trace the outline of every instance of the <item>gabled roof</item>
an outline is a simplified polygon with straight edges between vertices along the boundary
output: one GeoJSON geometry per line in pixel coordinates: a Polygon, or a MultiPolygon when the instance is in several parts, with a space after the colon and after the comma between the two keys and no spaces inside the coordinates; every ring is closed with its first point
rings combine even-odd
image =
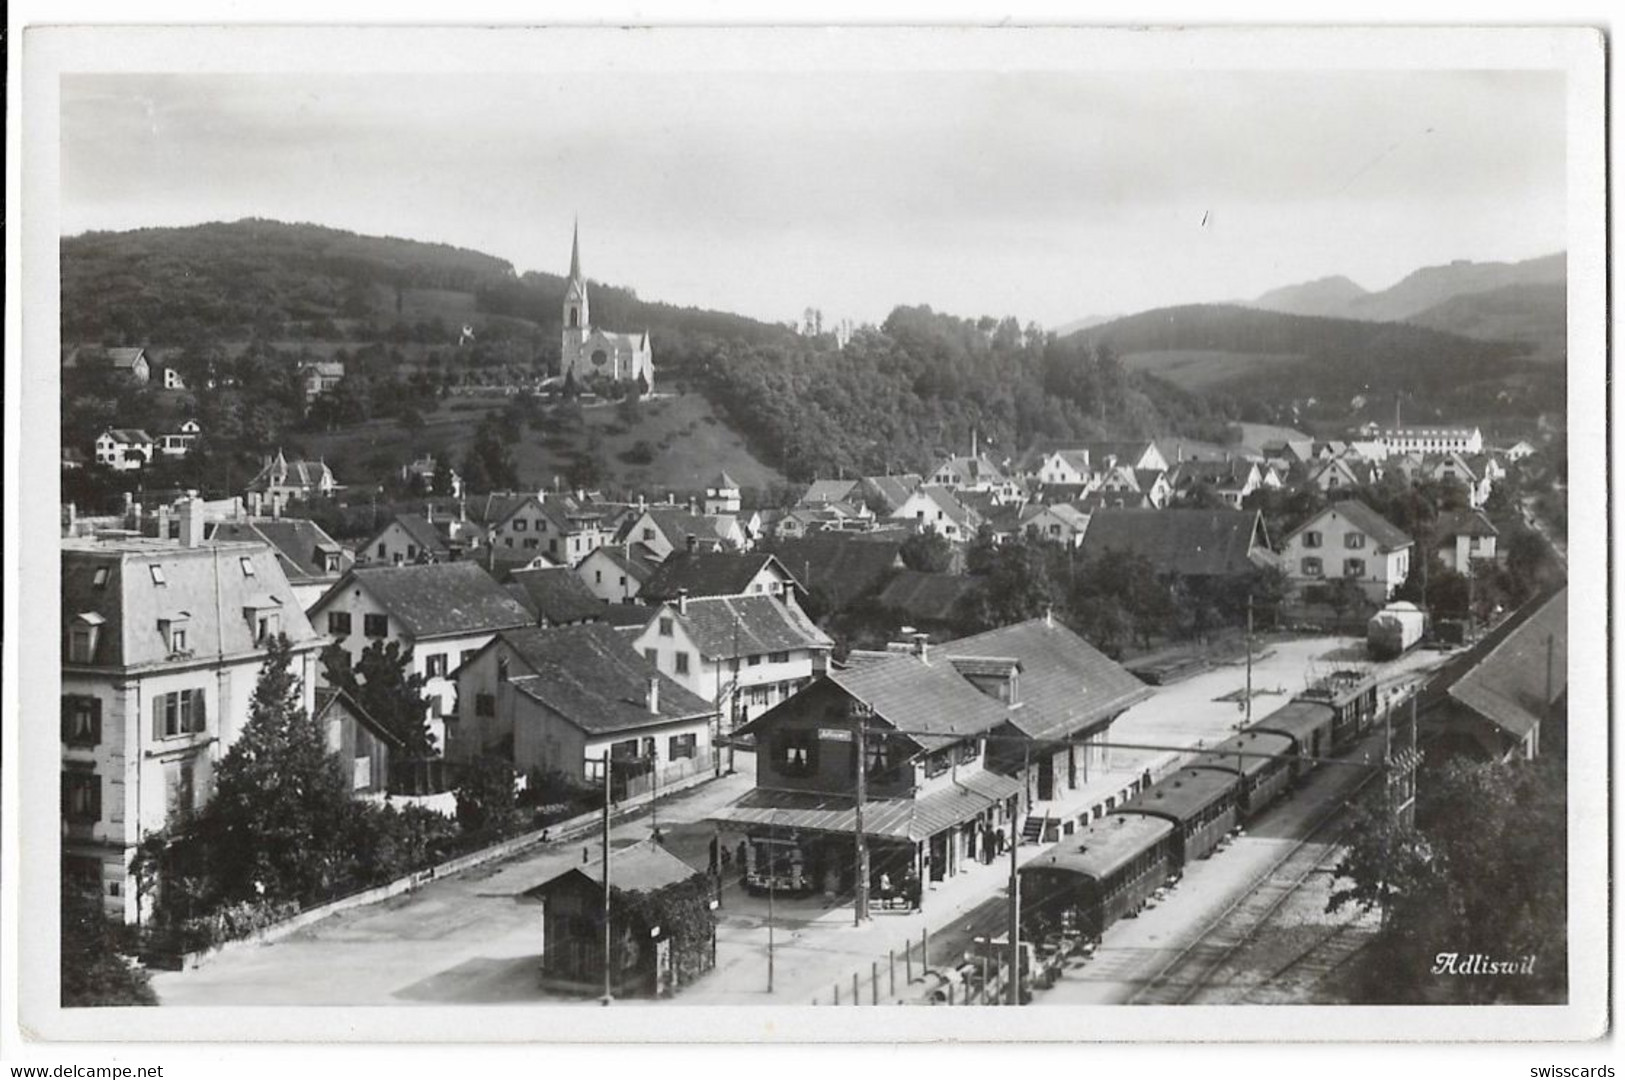
{"type": "Polygon", "coordinates": [[[920,487],[915,494],[928,500],[949,520],[954,522],[967,532],[975,528],[975,512],[959,500],[955,494],[944,486],[926,484],[920,487]]]}
{"type": "Polygon", "coordinates": [[[894,654],[852,667],[831,670],[826,677],[853,698],[873,708],[875,717],[904,733],[907,738],[928,750],[990,731],[1006,720],[1007,710],[1003,704],[977,690],[945,660],[928,663],[911,654],[894,654]]]}
{"type": "MultiPolygon", "coordinates": [[[[627,892],[655,892],[665,887],[688,881],[700,872],[657,844],[648,841],[610,852],[609,858],[609,874],[612,887],[627,892]]],[[[604,858],[601,849],[597,849],[584,864],[580,862],[561,869],[528,891],[538,892],[551,890],[564,879],[572,875],[580,875],[595,885],[602,887],[604,858]]]]}
{"type": "Polygon", "coordinates": [[[325,568],[326,554],[339,554],[341,571],[353,564],[354,555],[335,541],[313,521],[297,518],[257,518],[244,521],[222,521],[213,526],[208,538],[221,541],[259,541],[269,544],[275,551],[290,582],[332,578],[335,574],[325,568]]]}
{"type": "Polygon", "coordinates": [[[1019,512],[1020,525],[1025,526],[1046,515],[1052,516],[1073,530],[1080,532],[1086,529],[1089,522],[1089,515],[1067,503],[1059,503],[1051,505],[1037,504],[1029,504],[1021,508],[1019,512]]]}
{"type": "MultiPolygon", "coordinates": [[[[442,553],[448,551],[446,539],[424,515],[409,513],[395,515],[392,524],[399,526],[418,547],[425,552],[442,553]]],[[[369,548],[373,545],[369,542],[369,548]]]]}
{"type": "Polygon", "coordinates": [[[1413,541],[1409,536],[1364,503],[1356,499],[1342,499],[1332,503],[1284,538],[1289,541],[1333,513],[1337,513],[1357,529],[1371,539],[1378,551],[1392,551],[1411,545],[1413,541]]]}
{"type": "Polygon", "coordinates": [[[313,718],[320,721],[335,709],[341,709],[350,715],[374,737],[398,750],[404,750],[407,746],[402,738],[363,709],[347,691],[319,685],[314,688],[316,706],[313,718]]]}
{"type": "Polygon", "coordinates": [[[101,626],[92,660],[95,666],[137,667],[168,662],[172,654],[158,621],[184,619],[189,652],[194,656],[239,656],[264,651],[255,639],[256,629],[244,615],[245,607],[272,607],[280,613],[282,630],[296,646],[313,645],[321,641],[300,607],[275,553],[264,543],[208,543],[191,549],[169,540],[133,538],[105,541],[88,538],[64,538],[61,542],[61,616],[64,630],[78,623],[101,626]],[[163,584],[153,578],[152,567],[158,568],[163,584]],[[253,574],[244,573],[245,559],[253,574]]]}
{"type": "Polygon", "coordinates": [[[1110,720],[1131,706],[1154,695],[1149,687],[1065,626],[1040,618],[941,644],[932,651],[957,664],[960,658],[1014,657],[1020,660],[1019,704],[1009,712],[1010,722],[1031,739],[1061,738],[1110,720]]]}
{"type": "Polygon", "coordinates": [[[497,527],[527,503],[540,503],[533,493],[489,493],[482,496],[472,496],[465,501],[464,508],[469,519],[491,528],[497,527]]]}
{"type": "Polygon", "coordinates": [[[139,429],[114,428],[108,430],[105,434],[111,437],[116,441],[122,443],[140,444],[144,443],[149,444],[155,441],[146,431],[139,429]]]}
{"type": "Polygon", "coordinates": [[[1478,537],[1497,536],[1499,532],[1483,512],[1475,510],[1451,510],[1440,513],[1435,523],[1433,531],[1435,537],[1440,541],[1460,536],[1478,537]]]}
{"type": "Polygon", "coordinates": [[[809,507],[827,503],[847,502],[859,485],[859,480],[814,480],[798,502],[798,506],[809,507]]]}
{"type": "Polygon", "coordinates": [[[588,556],[601,555],[634,580],[641,584],[646,582],[651,578],[661,565],[647,546],[641,543],[623,543],[605,544],[597,548],[588,556]]]}
{"type": "Polygon", "coordinates": [[[1186,576],[1211,576],[1249,573],[1255,568],[1262,545],[1260,517],[1256,511],[1179,509],[1101,509],[1094,509],[1080,549],[1085,558],[1098,558],[1112,549],[1145,556],[1159,574],[1186,576]]]}
{"type": "Polygon", "coordinates": [[[785,539],[776,542],[774,549],[783,564],[809,590],[816,590],[837,608],[844,607],[854,599],[875,589],[900,562],[900,551],[907,537],[893,534],[872,535],[824,532],[797,539],[785,539]]]}
{"type": "Polygon", "coordinates": [[[902,570],[895,575],[880,594],[879,602],[883,607],[908,621],[927,623],[944,623],[952,621],[961,600],[975,592],[981,582],[978,578],[954,574],[902,570]]]}
{"type": "Polygon", "coordinates": [[[138,361],[143,357],[146,349],[139,347],[116,347],[106,349],[105,351],[111,366],[117,369],[133,368],[138,361]]]}
{"type": "Polygon", "coordinates": [[[746,656],[800,649],[828,649],[833,647],[833,641],[812,623],[798,607],[768,595],[705,598],[686,602],[686,613],[679,613],[676,604],[667,604],[663,609],[681,621],[703,656],[710,658],[746,656]]]}
{"type": "Polygon", "coordinates": [[[499,641],[509,647],[530,673],[509,678],[513,690],[542,705],[572,725],[589,734],[609,734],[715,714],[715,707],[661,672],[637,651],[629,638],[605,623],[588,623],[579,625],[502,631],[488,648],[499,641]],[[657,713],[648,709],[649,679],[659,680],[657,713]]]}
{"type": "Polygon", "coordinates": [[[719,535],[713,522],[704,516],[690,513],[682,509],[649,507],[643,514],[629,519],[623,531],[623,537],[629,535],[631,530],[646,516],[654,526],[674,548],[683,549],[689,536],[693,536],[701,543],[714,544],[725,538],[719,535]]]}
{"type": "Polygon", "coordinates": [[[887,512],[893,511],[900,507],[924,481],[918,474],[904,474],[864,477],[864,483],[870,492],[874,494],[885,504],[887,512]]]}
{"type": "Polygon", "coordinates": [[[1567,586],[1549,596],[1532,600],[1471,649],[1452,660],[1431,679],[1421,694],[1420,709],[1425,713],[1447,698],[1475,712],[1514,738],[1522,738],[1545,718],[1549,674],[1553,701],[1567,692],[1567,648],[1568,626],[1567,586]],[[1551,645],[1551,665],[1548,673],[1548,641],[1551,645]]]}
{"type": "Polygon", "coordinates": [[[795,579],[773,555],[759,552],[736,552],[676,551],[661,565],[644,585],[643,595],[652,600],[673,600],[685,591],[690,598],[745,595],[752,581],[766,569],[774,568],[795,586],[795,579]]]}
{"type": "Polygon", "coordinates": [[[288,460],[279,455],[277,459],[261,469],[248,485],[249,490],[268,488],[275,481],[278,485],[317,489],[326,483],[334,483],[335,479],[329,467],[322,461],[311,461],[300,459],[288,460]],[[279,474],[283,478],[274,481],[279,474]]]}
{"type": "Polygon", "coordinates": [[[1060,449],[1052,452],[1046,459],[1058,456],[1064,463],[1077,472],[1086,476],[1091,472],[1092,465],[1090,452],[1086,449],[1060,449]]]}
{"type": "Polygon", "coordinates": [[[312,607],[312,612],[325,607],[332,598],[355,585],[364,589],[413,639],[491,631],[528,625],[532,618],[525,608],[477,564],[466,562],[447,562],[395,567],[354,567],[312,607]]]}
{"type": "Polygon", "coordinates": [[[1001,483],[1006,479],[1002,470],[984,455],[972,456],[951,456],[936,467],[932,473],[933,477],[947,469],[961,477],[958,482],[966,484],[987,483],[1001,483]]]}
{"type": "Polygon", "coordinates": [[[516,570],[509,573],[509,591],[533,616],[548,626],[598,620],[605,605],[587,586],[573,569],[566,567],[555,567],[543,569],[516,570]]]}

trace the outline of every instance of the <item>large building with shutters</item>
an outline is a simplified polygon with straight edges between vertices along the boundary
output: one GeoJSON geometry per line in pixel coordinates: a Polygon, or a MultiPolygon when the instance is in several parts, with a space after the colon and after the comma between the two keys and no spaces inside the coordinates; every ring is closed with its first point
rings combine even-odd
{"type": "Polygon", "coordinates": [[[117,536],[62,540],[62,735],[61,804],[64,879],[97,891],[109,916],[134,922],[139,902],[128,870],[136,845],[210,797],[214,767],[242,732],[270,638],[285,633],[292,643],[306,709],[313,706],[318,652],[323,642],[305,616],[274,550],[264,542],[206,542],[201,502],[182,507],[179,540],[117,536]]]}

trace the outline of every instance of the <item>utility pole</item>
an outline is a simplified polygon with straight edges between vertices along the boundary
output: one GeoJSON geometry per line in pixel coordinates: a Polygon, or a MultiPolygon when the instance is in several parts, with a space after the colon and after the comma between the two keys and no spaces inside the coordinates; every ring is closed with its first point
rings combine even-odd
{"type": "Polygon", "coordinates": [[[602,898],[604,933],[603,942],[604,990],[602,1004],[607,1005],[613,1001],[612,969],[611,894],[610,855],[611,760],[611,754],[607,749],[601,759],[604,779],[604,802],[602,816],[603,893],[602,898]]]}
{"type": "MultiPolygon", "coordinates": [[[[1020,925],[1020,892],[1018,866],[1018,849],[1020,841],[1021,795],[1013,796],[1015,812],[1011,816],[1009,903],[1009,917],[1008,936],[1010,944],[1010,973],[1007,987],[1006,1004],[1013,1006],[1020,1005],[1020,968],[1019,955],[1020,925]]],[[[1030,765],[1030,743],[1023,742],[1023,777],[1030,765]]]]}
{"type": "Polygon", "coordinates": [[[1250,725],[1252,718],[1252,697],[1253,634],[1254,624],[1253,594],[1249,592],[1247,596],[1246,620],[1246,675],[1244,724],[1250,725]]]}
{"type": "Polygon", "coordinates": [[[866,703],[858,702],[856,709],[857,729],[855,743],[855,752],[857,756],[855,817],[855,873],[854,926],[861,926],[869,917],[869,859],[863,824],[863,809],[866,797],[867,717],[871,709],[866,703]]]}

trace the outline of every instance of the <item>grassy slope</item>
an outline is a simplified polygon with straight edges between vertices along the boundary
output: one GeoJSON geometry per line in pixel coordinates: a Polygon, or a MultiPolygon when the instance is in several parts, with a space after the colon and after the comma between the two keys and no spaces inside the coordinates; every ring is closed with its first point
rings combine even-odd
{"type": "MultiPolygon", "coordinates": [[[[599,456],[609,480],[607,486],[648,492],[698,489],[718,471],[726,470],[741,486],[755,487],[783,481],[782,474],[758,460],[745,446],[742,438],[722,421],[702,394],[691,393],[678,397],[657,398],[643,403],[643,421],[632,431],[618,432],[618,411],[613,405],[586,407],[583,412],[587,429],[599,432],[602,448],[599,456]],[[637,467],[623,462],[619,455],[640,439],[649,442],[656,450],[652,464],[637,467]]],[[[331,461],[364,463],[378,455],[401,464],[425,449],[443,454],[449,447],[453,460],[460,463],[484,414],[504,408],[505,398],[447,398],[436,412],[427,415],[425,428],[414,438],[394,420],[377,420],[338,432],[300,436],[300,445],[308,455],[324,455],[331,461]]],[[[527,487],[548,486],[570,466],[574,453],[586,447],[587,433],[526,430],[513,448],[521,483],[527,487]]],[[[339,475],[340,483],[352,483],[353,476],[339,475]]]]}
{"type": "Polygon", "coordinates": [[[1219,386],[1239,376],[1268,371],[1284,370],[1303,361],[1303,356],[1191,349],[1187,350],[1162,350],[1125,353],[1121,358],[1122,365],[1129,370],[1162,378],[1187,390],[1200,391],[1219,386]]]}

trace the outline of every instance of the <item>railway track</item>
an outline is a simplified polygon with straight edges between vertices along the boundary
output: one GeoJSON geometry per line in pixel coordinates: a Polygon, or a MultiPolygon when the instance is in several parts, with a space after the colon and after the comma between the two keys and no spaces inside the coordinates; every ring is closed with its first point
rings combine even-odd
{"type": "Polygon", "coordinates": [[[1160,969],[1128,1001],[1132,1004],[1187,1004],[1215,984],[1215,976],[1228,967],[1239,952],[1256,940],[1259,934],[1311,875],[1327,867],[1348,827],[1345,814],[1350,803],[1377,777],[1375,773],[1365,775],[1335,794],[1323,815],[1250,889],[1217,915],[1201,933],[1160,969]]]}

